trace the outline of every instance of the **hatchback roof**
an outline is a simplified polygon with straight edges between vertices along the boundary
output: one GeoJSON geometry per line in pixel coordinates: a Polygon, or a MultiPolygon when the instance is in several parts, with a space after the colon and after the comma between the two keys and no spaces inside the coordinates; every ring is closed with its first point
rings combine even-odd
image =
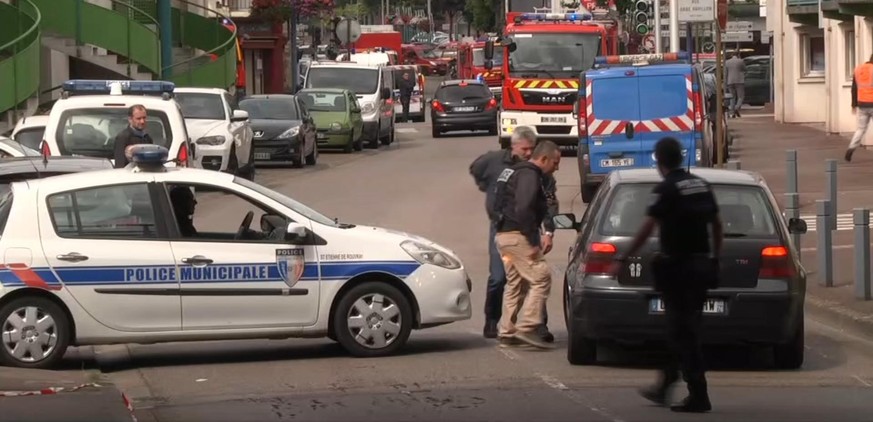
{"type": "MultiPolygon", "coordinates": [[[[713,184],[731,184],[740,185],[757,186],[763,183],[763,179],[760,174],[753,172],[737,170],[731,170],[708,168],[692,168],[691,173],[700,177],[713,184]]],[[[620,183],[655,183],[660,182],[662,178],[656,169],[627,169],[625,170],[615,170],[612,177],[615,184],[620,183]]]]}

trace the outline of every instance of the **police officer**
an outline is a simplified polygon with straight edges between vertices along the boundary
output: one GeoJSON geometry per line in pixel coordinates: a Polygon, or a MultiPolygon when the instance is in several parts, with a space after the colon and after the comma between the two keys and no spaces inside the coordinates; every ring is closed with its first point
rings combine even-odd
{"type": "MultiPolygon", "coordinates": [[[[536,134],[527,126],[519,126],[513,132],[509,149],[488,152],[478,157],[470,166],[470,171],[480,191],[486,192],[486,210],[490,210],[495,198],[495,186],[498,176],[506,169],[519,162],[529,160],[536,143],[536,134]]],[[[503,262],[495,244],[495,216],[489,211],[490,228],[489,233],[489,275],[484,309],[486,320],[482,335],[487,338],[497,338],[497,324],[501,317],[504,288],[506,277],[503,262]]],[[[554,225],[550,217],[557,213],[556,184],[552,176],[548,175],[544,180],[547,197],[551,198],[549,213],[544,222],[547,232],[543,240],[543,252],[548,253],[551,248],[554,225]]],[[[544,322],[538,331],[543,341],[554,342],[554,336],[547,330],[547,316],[544,309],[544,322]]]]}
{"type": "Polygon", "coordinates": [[[661,405],[666,405],[670,386],[677,381],[680,365],[690,396],[670,409],[680,412],[706,412],[711,410],[699,337],[702,315],[707,289],[717,287],[718,263],[722,240],[722,226],[717,205],[710,184],[680,167],[683,159],[681,145],[673,138],[668,137],[660,140],[654,148],[659,171],[665,179],[653,189],[653,201],[647,210],[647,217],[626,253],[617,257],[611,271],[616,275],[625,261],[639,259],[634,255],[650,235],[657,223],[660,235],[660,254],[653,259],[652,268],[656,290],[662,295],[669,339],[675,357],[663,368],[659,383],[653,387],[641,390],[640,394],[647,399],[661,405]],[[709,226],[713,229],[714,247],[710,248],[709,226]]]}
{"type": "Polygon", "coordinates": [[[490,210],[495,219],[496,238],[495,243],[503,259],[506,277],[498,336],[502,346],[511,346],[521,342],[540,348],[552,348],[536,331],[544,324],[543,311],[551,289],[551,269],[544,259],[544,251],[541,247],[543,234],[540,228],[548,213],[549,204],[545,194],[543,176],[554,173],[559,167],[561,151],[552,141],[542,141],[535,147],[530,160],[518,163],[503,171],[498,178],[495,188],[495,200],[490,210]]]}

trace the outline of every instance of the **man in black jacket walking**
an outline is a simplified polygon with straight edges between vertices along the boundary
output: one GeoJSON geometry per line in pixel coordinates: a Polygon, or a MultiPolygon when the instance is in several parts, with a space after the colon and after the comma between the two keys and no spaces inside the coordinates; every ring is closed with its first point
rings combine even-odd
{"type": "Polygon", "coordinates": [[[411,74],[412,72],[408,70],[404,70],[401,79],[398,83],[400,94],[400,99],[402,106],[402,122],[409,122],[409,113],[411,98],[416,84],[415,79],[411,74]]]}
{"type": "Polygon", "coordinates": [[[499,336],[502,347],[512,345],[519,341],[541,348],[551,348],[535,331],[543,324],[543,310],[551,289],[551,271],[543,256],[541,224],[548,214],[549,203],[545,193],[543,177],[554,173],[559,167],[561,151],[552,141],[541,141],[535,149],[530,160],[516,164],[502,172],[497,181],[495,202],[490,210],[496,222],[495,242],[501,254],[506,272],[506,284],[504,290],[502,315],[499,326],[499,336]],[[512,320],[517,315],[517,321],[512,320]]]}
{"type": "Polygon", "coordinates": [[[130,162],[126,152],[127,147],[138,144],[153,144],[153,140],[145,131],[145,127],[147,119],[147,112],[145,107],[141,105],[133,105],[128,110],[128,116],[129,126],[116,135],[114,142],[114,168],[123,168],[130,162]]]}

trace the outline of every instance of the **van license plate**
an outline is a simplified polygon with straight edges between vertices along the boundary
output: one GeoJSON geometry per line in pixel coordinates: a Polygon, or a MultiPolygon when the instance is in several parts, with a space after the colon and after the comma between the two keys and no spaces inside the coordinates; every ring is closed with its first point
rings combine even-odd
{"type": "MultiPolygon", "coordinates": [[[[703,314],[725,314],[725,302],[721,299],[707,299],[704,304],[703,309],[703,314]]],[[[649,310],[652,313],[664,313],[664,302],[659,298],[650,299],[649,310]]]]}
{"type": "Polygon", "coordinates": [[[255,159],[260,160],[270,160],[271,158],[271,154],[269,153],[255,153],[254,155],[255,159]]]}
{"type": "Polygon", "coordinates": [[[634,166],[634,158],[622,158],[620,159],[605,159],[601,160],[601,167],[613,167],[634,166]]]}
{"type": "Polygon", "coordinates": [[[455,106],[454,111],[459,112],[470,112],[475,111],[476,108],[471,106],[466,106],[464,107],[456,107],[455,106]]]}
{"type": "Polygon", "coordinates": [[[567,123],[566,118],[566,116],[542,116],[541,119],[541,123],[567,123]]]}

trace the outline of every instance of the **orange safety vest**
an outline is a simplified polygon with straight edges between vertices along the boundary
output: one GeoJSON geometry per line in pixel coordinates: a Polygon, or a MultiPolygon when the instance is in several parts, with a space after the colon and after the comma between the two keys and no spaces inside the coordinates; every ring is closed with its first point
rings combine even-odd
{"type": "Polygon", "coordinates": [[[854,75],[855,81],[857,88],[857,102],[860,104],[873,104],[873,63],[865,63],[855,68],[854,75]]]}

